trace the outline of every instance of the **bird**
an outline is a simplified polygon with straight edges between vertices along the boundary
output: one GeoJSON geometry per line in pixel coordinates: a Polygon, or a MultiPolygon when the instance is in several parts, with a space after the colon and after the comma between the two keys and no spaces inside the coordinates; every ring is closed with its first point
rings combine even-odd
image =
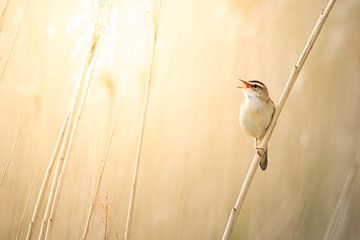
{"type": "Polygon", "coordinates": [[[268,163],[267,150],[258,147],[259,142],[263,137],[272,119],[275,109],[275,103],[271,100],[268,89],[264,83],[260,81],[256,80],[252,80],[246,81],[239,79],[243,86],[236,86],[242,89],[245,97],[240,106],[239,120],[241,128],[245,131],[246,134],[250,136],[255,138],[255,145],[257,152],[262,158],[262,159],[259,163],[261,169],[264,171],[266,170],[268,163]]]}

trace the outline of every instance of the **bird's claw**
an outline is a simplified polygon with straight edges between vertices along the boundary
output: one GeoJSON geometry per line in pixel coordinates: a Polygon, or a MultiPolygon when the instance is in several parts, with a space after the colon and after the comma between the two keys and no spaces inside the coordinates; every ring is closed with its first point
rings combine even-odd
{"type": "Polygon", "coordinates": [[[265,149],[258,147],[256,147],[257,151],[257,154],[261,156],[263,158],[265,155],[265,149]]]}

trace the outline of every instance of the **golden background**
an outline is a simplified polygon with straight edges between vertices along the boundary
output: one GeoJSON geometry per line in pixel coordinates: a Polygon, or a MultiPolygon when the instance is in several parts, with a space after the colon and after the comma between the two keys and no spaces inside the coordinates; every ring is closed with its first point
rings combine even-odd
{"type": "MultiPolygon", "coordinates": [[[[169,240],[220,239],[230,212],[254,154],[253,141],[239,127],[238,114],[243,95],[236,87],[238,78],[260,80],[266,83],[274,102],[278,100],[290,72],[327,1],[203,0],[161,1],[157,20],[158,30],[155,49],[152,53],[154,21],[154,2],[139,0],[114,0],[84,108],[66,171],[62,192],[54,221],[52,239],[80,239],[82,234],[99,170],[113,129],[114,135],[99,194],[89,228],[88,239],[103,239],[107,223],[107,239],[121,239],[124,233],[147,75],[152,65],[151,78],[131,239],[164,239],[169,240]]],[[[231,239],[322,239],[328,226],[360,145],[360,0],[343,0],[336,3],[294,87],[280,117],[269,145],[269,166],[266,172],[258,171],[238,218],[231,239]]],[[[15,239],[31,185],[33,189],[19,237],[24,239],[43,177],[77,82],[80,78],[93,33],[97,2],[81,0],[47,1],[23,0],[0,0],[0,61],[0,174],[5,169],[12,147],[16,145],[7,173],[0,187],[0,239],[15,239]]],[[[333,239],[360,239],[360,179],[357,173],[341,210],[333,239]]],[[[45,200],[35,230],[39,231],[45,200]]]]}

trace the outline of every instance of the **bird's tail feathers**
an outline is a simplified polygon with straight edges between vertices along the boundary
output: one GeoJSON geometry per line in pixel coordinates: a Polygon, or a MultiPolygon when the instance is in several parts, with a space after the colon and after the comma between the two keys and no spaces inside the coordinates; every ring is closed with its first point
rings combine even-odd
{"type": "Polygon", "coordinates": [[[268,156],[267,151],[266,149],[264,156],[264,158],[259,162],[260,168],[264,171],[266,170],[268,163],[268,156]]]}

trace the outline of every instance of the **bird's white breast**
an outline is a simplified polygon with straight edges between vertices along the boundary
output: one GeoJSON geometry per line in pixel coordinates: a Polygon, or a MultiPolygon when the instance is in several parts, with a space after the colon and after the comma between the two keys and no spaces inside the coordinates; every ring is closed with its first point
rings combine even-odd
{"type": "Polygon", "coordinates": [[[250,99],[246,98],[241,105],[239,118],[241,126],[247,134],[258,139],[262,137],[271,120],[274,110],[274,108],[271,102],[267,103],[264,102],[259,99],[253,98],[250,99]]]}

